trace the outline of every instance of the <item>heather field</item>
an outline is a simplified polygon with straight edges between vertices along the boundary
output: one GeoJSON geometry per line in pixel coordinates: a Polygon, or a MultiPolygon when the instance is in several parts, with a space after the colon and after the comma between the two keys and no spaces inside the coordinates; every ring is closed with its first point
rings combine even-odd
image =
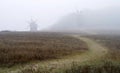
{"type": "Polygon", "coordinates": [[[96,35],[88,35],[72,34],[60,33],[36,32],[1,32],[0,35],[0,73],[120,73],[120,44],[120,39],[119,35],[102,35],[104,34],[96,35]]]}
{"type": "Polygon", "coordinates": [[[12,66],[19,63],[25,63],[27,62],[39,60],[39,61],[51,59],[63,58],[61,57],[76,53],[78,52],[79,53],[84,51],[87,50],[87,45],[82,41],[76,39],[72,37],[65,35],[58,34],[56,33],[43,33],[35,32],[37,33],[22,32],[16,33],[18,32],[9,32],[5,33],[0,33],[0,66],[12,66]]]}
{"type": "Polygon", "coordinates": [[[108,54],[109,59],[111,59],[115,61],[120,61],[120,35],[118,34],[112,35],[114,34],[106,34],[102,35],[98,35],[90,36],[86,36],[88,37],[95,40],[97,42],[105,46],[105,48],[106,46],[108,50],[109,48],[109,56],[108,54]]]}

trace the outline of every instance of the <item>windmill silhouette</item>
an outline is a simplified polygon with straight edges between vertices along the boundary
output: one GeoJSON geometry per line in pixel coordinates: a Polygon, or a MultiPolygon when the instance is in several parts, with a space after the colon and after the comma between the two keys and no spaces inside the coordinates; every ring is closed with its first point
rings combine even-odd
{"type": "Polygon", "coordinates": [[[29,23],[30,31],[32,32],[36,32],[38,28],[38,26],[35,20],[31,19],[29,23]]]}

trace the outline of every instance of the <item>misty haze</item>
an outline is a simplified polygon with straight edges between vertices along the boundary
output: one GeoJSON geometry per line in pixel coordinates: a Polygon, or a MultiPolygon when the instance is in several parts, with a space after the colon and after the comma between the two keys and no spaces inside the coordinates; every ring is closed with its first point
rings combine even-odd
{"type": "Polygon", "coordinates": [[[0,73],[120,73],[120,1],[118,0],[0,0],[0,73]]]}

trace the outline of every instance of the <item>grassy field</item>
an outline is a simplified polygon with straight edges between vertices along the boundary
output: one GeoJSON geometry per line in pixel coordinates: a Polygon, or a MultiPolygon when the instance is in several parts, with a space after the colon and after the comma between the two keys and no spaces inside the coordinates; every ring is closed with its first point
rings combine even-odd
{"type": "MultiPolygon", "coordinates": [[[[71,68],[69,69],[64,70],[64,72],[62,73],[120,73],[120,35],[91,35],[93,36],[89,35],[87,36],[83,36],[93,40],[94,41],[102,46],[103,46],[103,49],[104,47],[107,51],[106,55],[102,55],[104,56],[102,58],[98,58],[94,60],[83,62],[85,63],[79,64],[76,62],[72,63],[71,68]]],[[[93,54],[96,55],[100,55],[104,53],[101,52],[101,48],[100,48],[97,46],[95,45],[98,45],[94,43],[94,44],[99,52],[96,51],[97,54],[93,54]]],[[[91,45],[90,42],[89,45],[91,45]]]]}
{"type": "Polygon", "coordinates": [[[97,42],[105,46],[109,49],[109,53],[108,58],[116,61],[120,61],[120,35],[116,34],[118,35],[112,35],[108,34],[110,35],[106,34],[107,35],[103,34],[105,35],[100,35],[88,36],[88,37],[93,39],[97,42]]]}
{"type": "Polygon", "coordinates": [[[33,33],[25,32],[27,33],[23,32],[8,32],[4,33],[0,33],[0,66],[8,66],[8,67],[16,65],[14,64],[22,63],[20,64],[32,61],[40,60],[39,61],[45,60],[52,59],[63,58],[61,57],[65,56],[75,53],[79,52],[79,53],[84,51],[87,50],[87,45],[82,41],[81,41],[69,36],[55,33],[38,33],[40,32],[33,33]]]}
{"type": "Polygon", "coordinates": [[[105,56],[107,53],[107,49],[106,49],[92,40],[87,38],[85,38],[78,36],[72,36],[75,38],[79,40],[83,40],[88,46],[89,48],[90,49],[85,52],[84,53],[71,56],[69,56],[69,57],[56,60],[52,60],[41,62],[34,64],[26,66],[24,68],[13,71],[11,72],[16,73],[66,73],[68,71],[72,71],[74,70],[70,68],[73,68],[73,64],[75,63],[76,65],[74,67],[78,67],[79,65],[84,64],[84,62],[94,61],[97,62],[94,60],[101,60],[101,58],[105,56]]]}
{"type": "Polygon", "coordinates": [[[60,33],[42,33],[35,32],[37,33],[19,32],[20,33],[14,32],[5,33],[7,32],[4,33],[0,33],[0,73],[120,73],[120,39],[119,35],[93,35],[81,36],[77,34],[78,35],[71,35],[60,33]]]}

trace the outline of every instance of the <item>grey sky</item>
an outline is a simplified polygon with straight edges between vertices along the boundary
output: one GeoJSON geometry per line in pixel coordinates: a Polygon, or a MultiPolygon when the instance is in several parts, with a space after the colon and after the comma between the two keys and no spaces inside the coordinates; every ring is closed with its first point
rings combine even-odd
{"type": "Polygon", "coordinates": [[[29,25],[28,23],[31,18],[35,19],[39,25],[39,29],[40,29],[44,28],[53,24],[63,16],[66,14],[73,12],[74,12],[79,9],[79,10],[90,9],[96,9],[109,7],[114,6],[119,6],[120,4],[120,0],[0,0],[0,30],[19,30],[17,31],[25,30],[29,30],[29,25]]]}

